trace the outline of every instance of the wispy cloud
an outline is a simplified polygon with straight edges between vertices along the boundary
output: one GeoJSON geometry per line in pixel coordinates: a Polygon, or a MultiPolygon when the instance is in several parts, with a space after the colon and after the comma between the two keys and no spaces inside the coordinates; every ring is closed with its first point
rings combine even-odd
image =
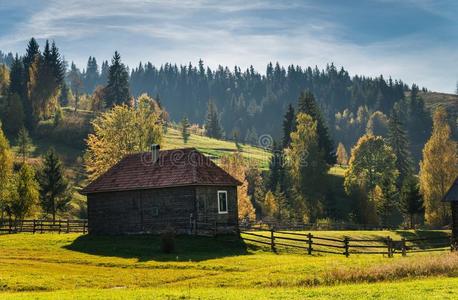
{"type": "MultiPolygon", "coordinates": [[[[10,32],[0,32],[0,49],[22,52],[26,41],[32,36],[41,39],[55,39],[67,58],[83,66],[88,56],[94,55],[99,59],[108,59],[115,49],[121,51],[123,58],[129,65],[134,66],[141,60],[160,64],[171,61],[179,63],[196,62],[200,57],[211,66],[223,65],[247,67],[251,64],[262,72],[269,61],[278,61],[284,64],[317,65],[322,66],[331,62],[344,66],[353,73],[376,76],[380,74],[401,78],[407,82],[416,82],[429,88],[442,91],[452,91],[458,76],[457,33],[449,28],[458,24],[446,10],[448,3],[455,8],[453,1],[440,2],[440,6],[432,1],[411,2],[398,7],[406,16],[390,27],[380,23],[385,13],[390,22],[397,22],[398,14],[393,15],[389,8],[397,5],[391,0],[364,1],[353,7],[340,5],[326,1],[213,1],[121,0],[111,1],[93,0],[77,1],[64,1],[34,2],[35,9],[20,21],[12,20],[10,32]],[[421,21],[408,16],[413,13],[423,16],[421,21]],[[431,19],[429,27],[425,27],[428,22],[428,15],[431,19]],[[407,29],[394,30],[404,25],[407,29]],[[442,38],[450,35],[451,39],[442,38]]],[[[0,5],[0,18],[4,16],[0,5]]]]}

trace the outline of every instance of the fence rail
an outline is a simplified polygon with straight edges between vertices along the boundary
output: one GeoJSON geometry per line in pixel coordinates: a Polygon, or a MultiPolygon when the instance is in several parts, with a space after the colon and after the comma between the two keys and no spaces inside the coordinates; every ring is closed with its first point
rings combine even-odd
{"type": "Polygon", "coordinates": [[[254,230],[241,230],[240,233],[243,240],[256,244],[260,244],[270,246],[271,251],[276,253],[282,249],[288,249],[292,248],[305,250],[308,255],[315,253],[323,253],[343,255],[348,257],[352,254],[381,254],[392,258],[396,253],[405,256],[409,253],[445,251],[453,251],[451,237],[447,236],[442,237],[420,238],[414,238],[410,239],[402,238],[399,240],[395,240],[388,236],[384,238],[368,239],[355,238],[347,237],[339,238],[319,236],[315,236],[311,233],[302,233],[271,229],[267,230],[258,229],[254,230]]]}
{"type": "Polygon", "coordinates": [[[47,232],[64,233],[87,233],[87,220],[21,220],[5,220],[0,222],[0,233],[6,233],[8,234],[24,232],[29,233],[43,233],[47,232]]]}

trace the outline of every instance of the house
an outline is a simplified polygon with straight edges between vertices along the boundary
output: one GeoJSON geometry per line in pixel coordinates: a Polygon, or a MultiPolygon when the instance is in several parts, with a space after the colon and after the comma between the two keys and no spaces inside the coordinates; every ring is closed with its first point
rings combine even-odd
{"type": "Polygon", "coordinates": [[[448,191],[445,195],[443,199],[444,202],[450,202],[451,204],[452,220],[452,239],[454,242],[454,244],[458,246],[458,176],[448,191]]]}
{"type": "Polygon", "coordinates": [[[151,152],[129,154],[82,190],[81,193],[87,196],[88,216],[88,229],[90,234],[119,234],[142,233],[158,233],[169,227],[173,228],[177,233],[186,234],[198,233],[199,229],[208,230],[214,233],[223,233],[234,232],[238,227],[237,186],[242,184],[197,150],[192,148],[169,150],[161,151],[158,145],[153,145],[151,152]]]}

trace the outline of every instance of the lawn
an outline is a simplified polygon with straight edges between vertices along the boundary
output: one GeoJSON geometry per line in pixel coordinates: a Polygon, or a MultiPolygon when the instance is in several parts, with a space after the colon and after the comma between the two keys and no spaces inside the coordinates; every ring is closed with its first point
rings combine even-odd
{"type": "MultiPolygon", "coordinates": [[[[418,298],[451,299],[453,294],[458,292],[458,256],[450,253],[414,254],[405,257],[397,256],[391,259],[378,255],[353,255],[348,258],[336,255],[318,255],[308,256],[301,253],[288,253],[274,254],[250,244],[246,245],[233,237],[206,238],[202,237],[178,237],[176,244],[176,252],[172,254],[161,254],[159,238],[153,236],[93,237],[74,234],[18,234],[0,236],[0,299],[17,298],[74,299],[75,295],[89,299],[99,298],[210,299],[232,299],[242,297],[248,299],[302,299],[310,297],[333,298],[397,298],[401,299],[418,298]]],[[[402,232],[374,232],[345,232],[340,234],[357,234],[361,237],[372,235],[402,235],[402,232]]],[[[334,237],[336,232],[321,232],[334,237]]]]}

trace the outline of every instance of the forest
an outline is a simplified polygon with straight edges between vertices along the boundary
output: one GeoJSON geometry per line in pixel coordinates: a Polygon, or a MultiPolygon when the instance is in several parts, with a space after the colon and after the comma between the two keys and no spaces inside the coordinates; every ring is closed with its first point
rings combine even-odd
{"type": "Polygon", "coordinates": [[[51,148],[37,166],[26,163],[31,142],[38,138],[71,146],[85,153],[78,164],[85,167],[81,181],[93,179],[127,153],[147,150],[151,142],[160,143],[168,127],[180,128],[185,144],[192,125],[209,137],[233,141],[239,149],[241,144],[259,145],[260,136],[271,135],[275,142],[266,149],[271,155],[268,170],[244,161],[239,152],[221,159],[220,165],[244,183],[238,194],[241,220],[270,219],[286,222],[346,221],[362,224],[378,224],[413,227],[417,225],[441,226],[450,222],[450,211],[439,202],[457,175],[457,111],[440,106],[433,111],[427,108],[424,97],[429,91],[414,84],[408,85],[398,79],[358,75],[350,76],[348,71],[331,63],[321,70],[317,67],[283,66],[278,63],[269,63],[263,74],[251,67],[245,70],[221,66],[212,70],[200,59],[197,65],[177,65],[172,63],[156,66],[148,62],[131,69],[123,63],[120,53],[116,52],[110,62],[98,63],[95,57],[89,57],[85,69],[64,60],[55,42],[49,40],[41,47],[32,37],[23,54],[0,53],[0,116],[4,133],[0,141],[2,172],[0,179],[2,214],[21,218],[35,211],[54,218],[68,208],[73,192],[58,153],[51,148]],[[336,166],[344,170],[344,178],[336,182],[329,172],[336,166]],[[18,157],[14,158],[9,143],[17,148],[18,157]],[[121,140],[128,135],[129,141],[121,140]]]}

